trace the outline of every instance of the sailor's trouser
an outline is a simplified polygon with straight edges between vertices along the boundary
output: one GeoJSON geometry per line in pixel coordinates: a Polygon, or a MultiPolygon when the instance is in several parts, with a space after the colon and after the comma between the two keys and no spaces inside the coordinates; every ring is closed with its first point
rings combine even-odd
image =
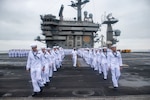
{"type": "Polygon", "coordinates": [[[44,77],[44,83],[49,82],[50,82],[49,77],[49,64],[45,64],[44,77]]]}
{"type": "Polygon", "coordinates": [[[102,64],[103,73],[104,77],[104,79],[107,79],[108,71],[108,67],[107,63],[103,63],[105,64],[102,64]]]}
{"type": "Polygon", "coordinates": [[[77,56],[75,56],[71,59],[73,59],[73,66],[76,67],[77,63],[77,56]]]}
{"type": "Polygon", "coordinates": [[[40,67],[38,68],[31,68],[30,74],[31,72],[31,77],[33,89],[34,92],[40,92],[41,91],[40,88],[41,87],[43,86],[42,78],[41,77],[41,73],[42,71],[40,67]]]}
{"type": "Polygon", "coordinates": [[[49,68],[49,77],[52,77],[53,75],[53,69],[54,63],[52,63],[49,68]]]}
{"type": "Polygon", "coordinates": [[[112,79],[113,85],[114,87],[118,87],[118,81],[121,74],[120,69],[121,68],[111,68],[112,79]]]}
{"type": "Polygon", "coordinates": [[[56,67],[57,69],[60,68],[60,63],[59,59],[56,59],[55,63],[56,61],[56,67]]]}
{"type": "Polygon", "coordinates": [[[98,62],[98,69],[100,75],[103,71],[102,66],[100,62],[98,62]]]}
{"type": "Polygon", "coordinates": [[[93,63],[93,59],[94,58],[90,57],[90,62],[91,68],[93,68],[92,61],[93,63]]]}
{"type": "Polygon", "coordinates": [[[90,59],[87,55],[85,58],[86,63],[89,64],[90,64],[90,59]]]}
{"type": "Polygon", "coordinates": [[[94,69],[94,70],[98,70],[98,65],[96,59],[93,59],[92,65],[94,69]]]}
{"type": "Polygon", "coordinates": [[[57,71],[56,65],[56,61],[54,59],[53,61],[53,71],[57,71]]]}

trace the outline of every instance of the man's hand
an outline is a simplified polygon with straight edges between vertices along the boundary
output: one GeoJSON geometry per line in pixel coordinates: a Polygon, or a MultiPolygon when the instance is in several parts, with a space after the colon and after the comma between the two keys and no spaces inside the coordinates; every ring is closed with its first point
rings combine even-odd
{"type": "Polygon", "coordinates": [[[121,71],[123,69],[121,65],[120,68],[121,71]]]}

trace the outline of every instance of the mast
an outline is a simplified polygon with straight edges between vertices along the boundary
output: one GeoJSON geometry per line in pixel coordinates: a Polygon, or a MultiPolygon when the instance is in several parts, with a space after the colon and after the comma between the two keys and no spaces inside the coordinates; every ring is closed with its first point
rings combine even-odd
{"type": "Polygon", "coordinates": [[[119,40],[115,39],[115,37],[120,36],[121,31],[119,30],[113,30],[112,25],[113,24],[117,23],[119,20],[113,17],[112,14],[113,13],[108,14],[106,17],[107,19],[102,22],[102,24],[106,24],[107,26],[107,33],[106,34],[107,38],[106,43],[107,41],[107,46],[110,47],[112,45],[117,43],[118,41],[119,40]]]}
{"type": "Polygon", "coordinates": [[[83,0],[85,1],[79,0],[77,0],[76,4],[74,1],[71,1],[72,3],[70,6],[74,8],[76,7],[77,9],[77,21],[82,21],[82,8],[81,8],[83,4],[85,4],[89,2],[89,0],[83,0]]]}

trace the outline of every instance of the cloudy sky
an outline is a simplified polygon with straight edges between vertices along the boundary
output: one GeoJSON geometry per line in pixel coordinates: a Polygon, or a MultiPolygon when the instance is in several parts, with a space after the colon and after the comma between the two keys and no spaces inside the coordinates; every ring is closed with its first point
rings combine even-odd
{"type": "MultiPolygon", "coordinates": [[[[76,10],[67,5],[71,4],[70,0],[0,0],[0,50],[6,50],[14,48],[29,48],[29,46],[33,41],[36,36],[41,35],[40,25],[41,21],[40,19],[40,15],[48,14],[52,14],[57,16],[58,19],[58,15],[61,4],[64,4],[64,10],[63,14],[65,19],[72,19],[77,16],[76,15],[76,10]]],[[[118,39],[121,41],[117,44],[119,49],[125,49],[149,49],[150,51],[150,19],[149,21],[150,15],[150,0],[90,0],[90,3],[88,3],[83,7],[83,11],[88,11],[89,13],[93,13],[94,21],[94,22],[99,23],[101,23],[102,16],[105,14],[112,13],[114,17],[119,19],[119,22],[114,25],[113,26],[114,29],[120,29],[121,31],[121,35],[118,39]]],[[[103,34],[104,36],[106,32],[106,25],[102,25],[101,27],[101,31],[98,32],[99,35],[103,34]]],[[[37,42],[39,46],[45,45],[37,42]]],[[[97,47],[101,44],[97,44],[95,46],[97,47]]]]}

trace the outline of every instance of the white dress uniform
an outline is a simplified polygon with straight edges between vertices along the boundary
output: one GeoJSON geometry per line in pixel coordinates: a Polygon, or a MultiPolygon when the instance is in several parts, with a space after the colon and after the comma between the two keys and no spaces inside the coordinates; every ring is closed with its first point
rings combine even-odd
{"type": "Polygon", "coordinates": [[[110,64],[109,65],[111,70],[112,78],[113,85],[114,87],[118,87],[118,81],[121,74],[120,70],[120,66],[122,66],[122,59],[121,55],[119,51],[115,51],[117,52],[110,52],[109,54],[109,58],[110,64]]]}
{"type": "Polygon", "coordinates": [[[87,64],[91,65],[90,64],[90,51],[88,49],[87,56],[87,64]]]}
{"type": "Polygon", "coordinates": [[[58,60],[58,67],[59,69],[62,65],[61,63],[62,61],[61,54],[60,50],[57,50],[58,60]]]}
{"type": "Polygon", "coordinates": [[[92,69],[93,56],[93,53],[91,49],[89,53],[90,61],[90,65],[92,69]]]}
{"type": "Polygon", "coordinates": [[[44,65],[45,69],[44,67],[43,79],[45,85],[47,83],[50,82],[49,77],[49,67],[50,65],[49,60],[49,56],[47,52],[46,51],[42,53],[42,65],[44,65]]]}
{"type": "Polygon", "coordinates": [[[98,62],[97,62],[99,74],[103,73],[102,72],[102,65],[101,67],[102,55],[101,50],[98,50],[97,56],[98,58],[97,57],[98,62]]]}
{"type": "Polygon", "coordinates": [[[107,51],[106,52],[102,52],[101,55],[102,61],[101,59],[102,70],[103,68],[104,79],[107,79],[108,72],[109,66],[108,68],[109,64],[109,55],[107,51]]]}
{"type": "Polygon", "coordinates": [[[92,65],[94,69],[94,70],[98,70],[97,60],[97,56],[95,50],[93,52],[93,58],[92,65]]]}
{"type": "Polygon", "coordinates": [[[14,51],[14,57],[18,57],[18,53],[16,49],[14,51]]]}
{"type": "Polygon", "coordinates": [[[76,67],[77,63],[77,51],[76,50],[72,50],[72,54],[73,66],[76,67]]]}
{"type": "Polygon", "coordinates": [[[78,54],[81,58],[82,57],[82,53],[81,49],[78,49],[78,54]]]}
{"type": "Polygon", "coordinates": [[[8,56],[11,57],[11,51],[13,50],[9,50],[8,52],[8,56]]]}
{"type": "Polygon", "coordinates": [[[94,63],[93,63],[95,55],[94,50],[95,49],[92,49],[90,55],[91,68],[94,68],[94,63]]]}
{"type": "Polygon", "coordinates": [[[57,58],[55,53],[53,49],[52,52],[51,51],[53,58],[53,62],[52,60],[53,64],[53,71],[57,71],[56,64],[56,58],[57,58]]]}
{"type": "Polygon", "coordinates": [[[16,56],[20,58],[21,56],[21,50],[19,48],[17,51],[17,52],[18,55],[16,56]]]}
{"type": "Polygon", "coordinates": [[[41,91],[40,87],[44,86],[42,80],[41,76],[42,68],[42,57],[40,52],[38,51],[36,52],[30,51],[28,56],[26,68],[28,70],[30,70],[31,78],[33,87],[33,91],[36,92],[40,92],[41,91]]]}
{"type": "Polygon", "coordinates": [[[59,68],[60,68],[59,58],[59,54],[58,50],[54,50],[55,59],[56,65],[57,70],[59,68]]]}
{"type": "Polygon", "coordinates": [[[50,63],[49,68],[49,77],[52,77],[53,75],[53,62],[54,64],[53,56],[50,52],[49,55],[49,65],[50,63]]]}
{"type": "Polygon", "coordinates": [[[11,52],[11,57],[15,57],[14,53],[14,49],[12,49],[11,52]]]}
{"type": "Polygon", "coordinates": [[[84,58],[87,64],[89,64],[89,54],[88,50],[85,50],[84,53],[84,58]]]}
{"type": "Polygon", "coordinates": [[[52,77],[53,75],[53,65],[54,59],[53,61],[54,58],[50,50],[50,48],[48,48],[48,52],[49,62],[49,77],[52,77]]]}
{"type": "Polygon", "coordinates": [[[61,58],[61,62],[64,58],[65,57],[63,48],[61,46],[60,50],[61,58]]]}

